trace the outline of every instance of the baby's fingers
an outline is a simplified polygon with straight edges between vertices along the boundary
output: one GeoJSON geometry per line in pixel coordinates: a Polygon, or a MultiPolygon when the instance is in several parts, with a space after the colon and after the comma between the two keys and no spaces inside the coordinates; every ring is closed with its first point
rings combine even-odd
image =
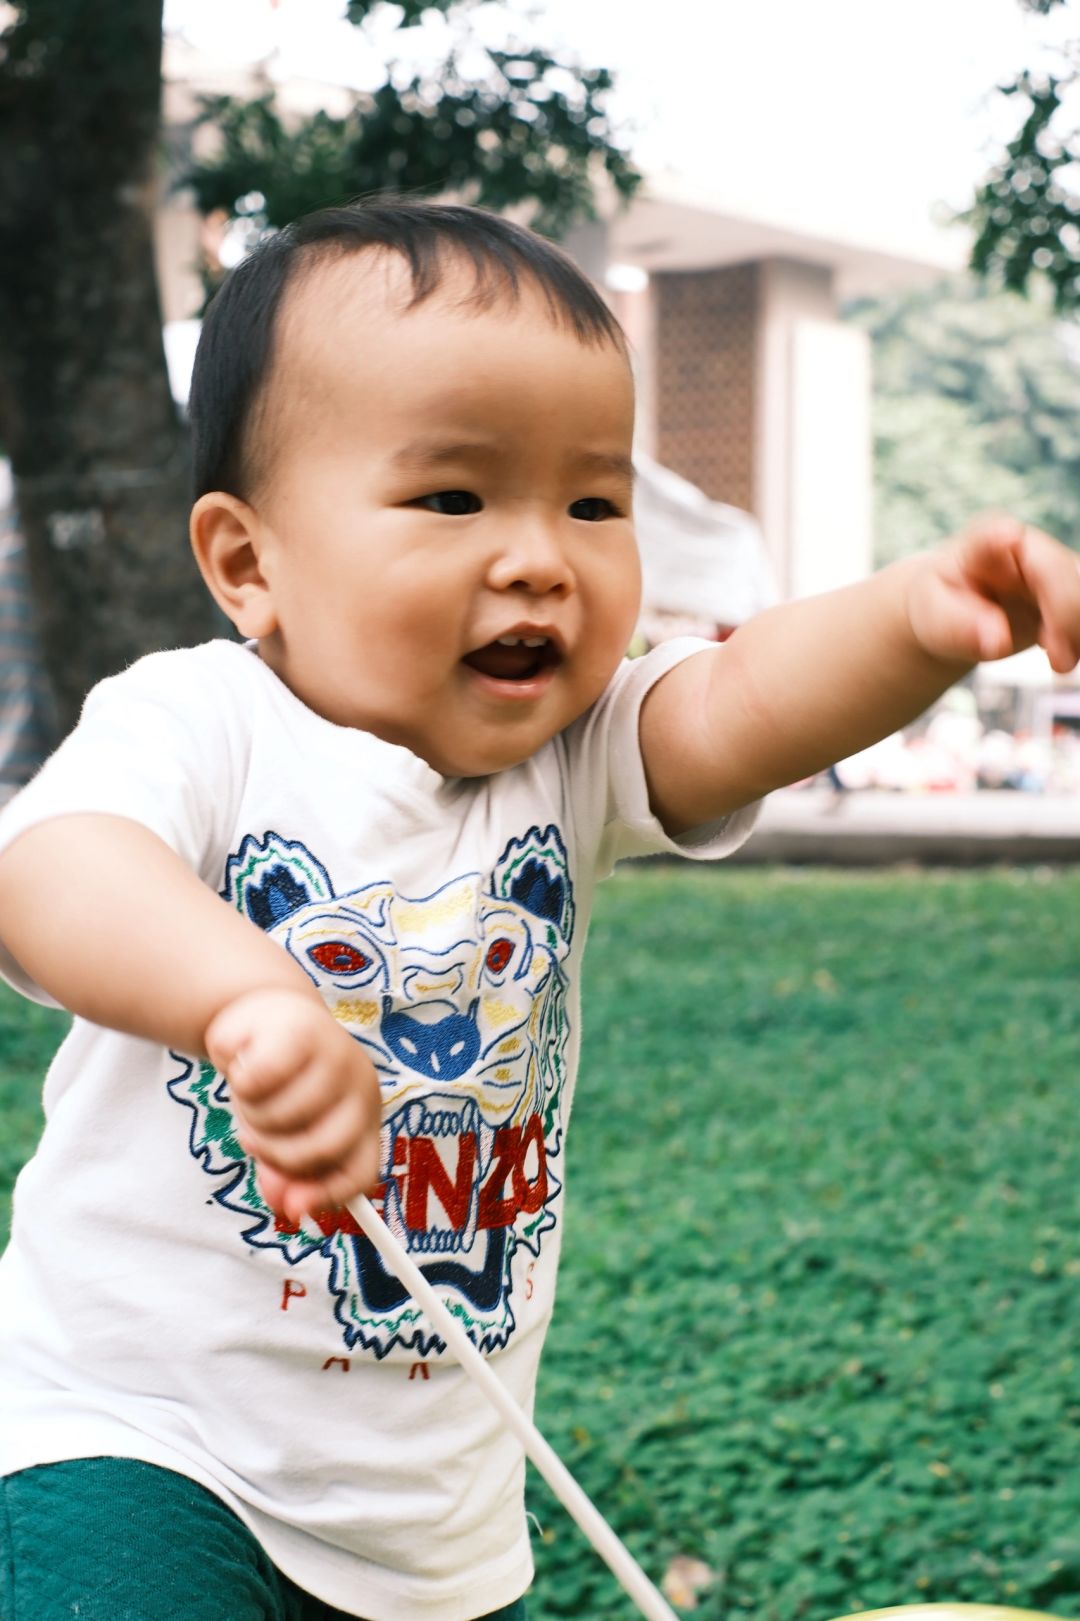
{"type": "Polygon", "coordinates": [[[379,1181],[378,1146],[361,1145],[351,1157],[325,1178],[291,1181],[284,1196],[290,1218],[299,1221],[303,1215],[331,1208],[340,1208],[361,1194],[371,1194],[379,1181]]]}
{"type": "Polygon", "coordinates": [[[283,1134],[264,1132],[244,1121],[241,1126],[241,1135],[249,1153],[294,1180],[313,1180],[327,1184],[333,1174],[360,1153],[373,1161],[377,1156],[379,1122],[361,1097],[351,1093],[342,1097],[329,1109],[303,1129],[283,1134]]]}
{"type": "Polygon", "coordinates": [[[378,1182],[378,1144],[364,1143],[331,1174],[323,1179],[290,1177],[261,1160],[256,1163],[257,1180],[265,1201],[275,1213],[299,1225],[304,1216],[343,1205],[361,1193],[371,1193],[378,1182]]]}
{"type": "Polygon", "coordinates": [[[1004,607],[991,596],[979,594],[954,564],[945,557],[943,567],[926,571],[919,577],[909,602],[909,615],[912,628],[920,644],[936,657],[964,665],[1001,658],[1014,651],[1013,629],[1004,607]]]}
{"type": "Polygon", "coordinates": [[[249,1132],[272,1138],[303,1132],[319,1120],[341,1095],[334,1074],[323,1064],[311,1061],[279,1077],[276,1064],[264,1065],[244,1052],[234,1060],[230,1073],[230,1085],[233,1104],[249,1132]]]}
{"type": "Polygon", "coordinates": [[[1021,547],[1021,566],[1039,614],[1038,643],[1044,648],[1053,669],[1060,673],[1071,671],[1080,659],[1080,562],[1074,554],[1038,530],[1027,529],[1021,547]]]}
{"type": "MultiPolygon", "coordinates": [[[[285,1175],[257,1159],[255,1169],[258,1186],[263,1198],[275,1215],[291,1218],[291,1212],[286,1206],[293,1185],[285,1175]]],[[[250,1150],[245,1142],[245,1149],[250,1150]]]]}
{"type": "Polygon", "coordinates": [[[317,1045],[318,1035],[326,1015],[321,1006],[294,992],[262,991],[247,994],[229,1005],[212,1020],[205,1034],[206,1051],[212,1063],[229,1079],[231,1092],[251,1108],[276,1093],[306,1067],[317,1045]]]}
{"type": "MultiPolygon", "coordinates": [[[[1075,555],[1044,532],[1007,515],[993,514],[980,517],[970,528],[953,556],[963,578],[987,601],[1001,603],[1013,624],[1013,651],[1036,642],[1043,646],[1055,671],[1069,671],[1080,658],[1080,566],[1075,555]]],[[[983,652],[982,657],[1001,657],[1001,653],[983,652]]]]}

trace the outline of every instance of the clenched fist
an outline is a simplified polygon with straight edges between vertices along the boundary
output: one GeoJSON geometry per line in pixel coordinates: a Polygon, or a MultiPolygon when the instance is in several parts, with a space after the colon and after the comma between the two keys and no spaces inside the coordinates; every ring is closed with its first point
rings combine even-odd
{"type": "Polygon", "coordinates": [[[305,1213],[341,1203],[376,1185],[379,1165],[380,1093],[375,1069],[363,1050],[317,998],[290,989],[267,989],[244,993],[215,1015],[204,1036],[210,1062],[228,1078],[240,1146],[257,1161],[260,1188],[274,1211],[298,1223],[305,1213]]]}

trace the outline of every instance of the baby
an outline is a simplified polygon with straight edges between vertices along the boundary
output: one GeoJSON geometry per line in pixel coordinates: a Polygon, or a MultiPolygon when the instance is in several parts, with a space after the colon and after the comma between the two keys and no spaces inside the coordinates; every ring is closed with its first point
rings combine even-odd
{"type": "Polygon", "coordinates": [[[76,1016],[46,1081],[44,1137],[17,1184],[12,1240],[0,1267],[0,1527],[14,1614],[210,1621],[361,1616],[371,1621],[453,1621],[520,1616],[531,1573],[520,1453],[342,1205],[364,1189],[526,1408],[553,1302],[579,1033],[578,982],[594,884],[622,857],[665,851],[700,860],[725,855],[749,833],[757,799],[903,726],[978,660],[1041,642],[1059,671],[1080,656],[1080,572],[1070,552],[1008,518],[984,520],[941,552],[895,565],[863,584],[765,613],[722,646],[684,640],[624,662],[640,601],[632,509],[633,386],[624,339],[600,296],[557,249],[508,222],[469,208],[389,201],[323,212],[279,234],[234,272],[208,311],[192,390],[196,493],[190,536],[207,587],[243,639],[151,655],[93,691],[76,730],[0,819],[0,967],[15,986],[76,1016]]]}

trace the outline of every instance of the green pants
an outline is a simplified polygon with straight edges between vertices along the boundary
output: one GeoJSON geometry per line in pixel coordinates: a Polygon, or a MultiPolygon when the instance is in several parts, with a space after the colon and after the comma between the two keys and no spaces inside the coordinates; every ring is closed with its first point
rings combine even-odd
{"type": "MultiPolygon", "coordinates": [[[[303,1591],[274,1566],[241,1520],[209,1490],[177,1473],[135,1460],[101,1457],[40,1466],[0,1479],[0,1617],[26,1621],[53,1621],[76,1615],[80,1621],[354,1621],[351,1617],[303,1591]]],[[[523,1601],[486,1616],[482,1621],[527,1621],[523,1601]]]]}

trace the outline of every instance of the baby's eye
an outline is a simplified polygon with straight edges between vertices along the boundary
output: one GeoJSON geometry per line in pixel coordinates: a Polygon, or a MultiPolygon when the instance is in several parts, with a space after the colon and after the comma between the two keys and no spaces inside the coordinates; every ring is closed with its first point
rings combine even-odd
{"type": "Polygon", "coordinates": [[[459,516],[470,515],[482,510],[482,503],[479,497],[471,492],[463,490],[450,490],[437,492],[420,498],[411,504],[444,516],[459,516]]]}
{"type": "Polygon", "coordinates": [[[605,498],[589,497],[575,501],[568,509],[570,517],[587,522],[598,522],[620,515],[613,503],[605,498]]]}

